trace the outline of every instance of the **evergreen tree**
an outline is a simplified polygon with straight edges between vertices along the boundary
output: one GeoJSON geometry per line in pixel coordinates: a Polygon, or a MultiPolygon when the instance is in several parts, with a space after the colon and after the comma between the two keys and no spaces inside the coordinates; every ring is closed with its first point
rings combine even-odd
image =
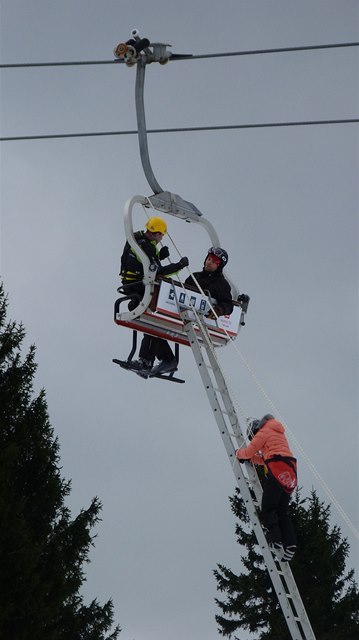
{"type": "MultiPolygon", "coordinates": [[[[359,638],[359,592],[354,577],[354,570],[346,571],[345,567],[349,549],[348,541],[342,538],[339,526],[330,527],[330,507],[323,504],[313,490],[309,498],[302,499],[298,489],[291,504],[291,512],[298,539],[298,550],[290,564],[292,571],[317,640],[353,640],[359,638]]],[[[219,633],[224,636],[230,636],[244,628],[255,634],[258,640],[290,640],[290,635],[267,571],[257,545],[239,490],[230,500],[232,509],[237,518],[236,529],[237,540],[245,552],[241,557],[245,571],[238,575],[222,565],[217,565],[218,569],[214,571],[217,582],[217,589],[226,594],[226,600],[215,599],[223,615],[216,615],[219,633]]],[[[240,635],[234,635],[235,640],[240,640],[240,635]]]]}
{"type": "Polygon", "coordinates": [[[95,598],[89,605],[85,605],[79,591],[85,579],[83,564],[89,561],[87,556],[94,539],[90,532],[100,519],[101,504],[97,497],[93,499],[88,509],[83,509],[73,520],[64,500],[70,494],[70,484],[61,477],[59,463],[59,444],[50,424],[44,390],[33,398],[33,379],[36,368],[34,346],[22,360],[21,348],[25,333],[23,326],[6,320],[7,302],[2,284],[0,284],[0,552],[0,640],[116,640],[120,631],[117,626],[111,633],[113,622],[113,605],[111,599],[101,606],[95,598]]]}

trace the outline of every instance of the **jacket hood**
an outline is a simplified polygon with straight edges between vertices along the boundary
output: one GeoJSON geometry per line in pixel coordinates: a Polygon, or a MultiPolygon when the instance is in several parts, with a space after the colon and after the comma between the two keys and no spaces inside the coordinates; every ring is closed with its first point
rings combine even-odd
{"type": "Polygon", "coordinates": [[[274,419],[269,419],[264,425],[262,428],[265,429],[269,429],[274,431],[278,433],[284,433],[285,430],[283,425],[280,422],[273,418],[274,419]]]}

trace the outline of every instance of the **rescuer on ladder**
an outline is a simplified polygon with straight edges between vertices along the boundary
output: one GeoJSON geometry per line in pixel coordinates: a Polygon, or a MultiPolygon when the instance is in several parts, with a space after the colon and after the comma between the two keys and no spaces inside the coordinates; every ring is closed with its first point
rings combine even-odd
{"type": "MultiPolygon", "coordinates": [[[[162,246],[159,251],[157,246],[167,231],[167,224],[162,218],[155,216],[148,219],[145,226],[146,230],[135,232],[134,236],[136,241],[149,258],[160,276],[166,276],[171,275],[189,265],[188,257],[183,257],[176,263],[171,263],[165,266],[161,266],[161,261],[169,257],[169,251],[167,246],[162,246]]],[[[144,334],[139,353],[139,359],[131,362],[129,368],[137,372],[144,377],[151,375],[173,372],[177,370],[177,361],[167,341],[163,339],[144,334]],[[153,368],[155,357],[161,362],[153,368]]],[[[122,287],[126,295],[133,295],[128,306],[129,310],[133,310],[138,304],[143,296],[145,287],[142,281],[144,273],[142,263],[127,241],[121,258],[121,268],[120,275],[122,279],[122,287]]]]}
{"type": "Polygon", "coordinates": [[[250,443],[246,448],[236,449],[236,456],[239,462],[251,462],[255,464],[264,465],[266,470],[266,475],[263,485],[263,492],[261,508],[261,518],[269,546],[273,553],[281,560],[288,561],[292,559],[296,550],[296,540],[293,525],[288,510],[291,495],[297,485],[296,459],[292,455],[285,433],[284,426],[270,414],[266,414],[262,419],[252,419],[249,424],[247,432],[250,443]]]}

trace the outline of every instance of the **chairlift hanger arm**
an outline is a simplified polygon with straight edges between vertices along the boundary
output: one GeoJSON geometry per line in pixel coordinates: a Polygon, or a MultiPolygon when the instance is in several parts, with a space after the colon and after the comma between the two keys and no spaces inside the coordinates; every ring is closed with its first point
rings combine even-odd
{"type": "Polygon", "coordinates": [[[131,34],[131,39],[125,43],[120,43],[115,50],[115,56],[123,58],[128,66],[137,65],[135,98],[138,133],[141,161],[147,181],[153,192],[151,204],[158,210],[192,221],[197,221],[202,214],[195,205],[184,200],[178,195],[163,190],[154,175],[150,160],[148,148],[144,101],[144,86],[146,65],[156,61],[163,65],[171,58],[171,53],[167,50],[168,44],[160,43],[151,43],[146,39],[141,39],[138,32],[135,28],[131,34]]]}
{"type": "MultiPolygon", "coordinates": [[[[147,199],[145,206],[151,206],[157,210],[191,222],[199,223],[205,228],[210,238],[211,246],[221,246],[218,235],[211,223],[205,219],[202,213],[194,204],[183,199],[178,195],[168,191],[164,191],[154,175],[150,160],[148,146],[144,99],[144,90],[146,65],[156,61],[164,65],[172,56],[171,52],[166,48],[172,45],[161,43],[150,43],[148,39],[141,38],[137,29],[133,29],[131,33],[131,39],[126,43],[118,45],[114,54],[124,58],[129,67],[137,64],[135,96],[139,146],[142,166],[148,183],[153,192],[147,199]]],[[[238,288],[231,279],[226,276],[231,286],[233,299],[237,299],[239,292],[238,288]]],[[[126,234],[128,241],[133,235],[133,229],[128,237],[126,229],[126,234]]]]}
{"type": "Polygon", "coordinates": [[[144,90],[146,65],[154,60],[148,58],[147,54],[140,54],[137,64],[136,77],[135,97],[139,147],[142,166],[148,183],[153,192],[149,199],[153,207],[161,211],[192,221],[198,222],[200,217],[203,215],[195,205],[190,202],[184,200],[178,195],[165,190],[161,187],[154,174],[151,163],[149,154],[144,102],[144,90]]]}
{"type": "Polygon", "coordinates": [[[144,85],[146,64],[142,56],[137,64],[135,95],[139,147],[142,166],[147,180],[154,194],[159,194],[164,191],[156,179],[154,175],[150,161],[148,147],[144,103],[144,85]]]}

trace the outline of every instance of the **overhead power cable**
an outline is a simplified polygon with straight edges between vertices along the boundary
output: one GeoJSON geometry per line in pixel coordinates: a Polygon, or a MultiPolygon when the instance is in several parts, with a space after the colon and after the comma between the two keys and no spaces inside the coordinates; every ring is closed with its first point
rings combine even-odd
{"type": "MultiPolygon", "coordinates": [[[[202,59],[213,58],[254,55],[276,53],[307,51],[325,49],[329,49],[351,47],[359,46],[359,42],[349,42],[345,43],[338,43],[318,45],[300,46],[277,48],[260,49],[208,54],[181,54],[179,55],[175,54],[171,61],[176,61],[202,59]]],[[[116,64],[123,63],[125,60],[113,59],[111,60],[79,61],[73,61],[33,63],[18,63],[0,64],[0,68],[4,69],[9,68],[40,67],[67,66],[96,65],[116,64]]]]}
{"type": "MultiPolygon", "coordinates": [[[[165,133],[188,132],[245,129],[264,128],[287,127],[342,124],[359,123],[359,118],[353,118],[351,119],[341,119],[321,120],[303,121],[281,122],[228,125],[205,126],[150,129],[146,133],[165,133]]],[[[0,141],[11,141],[63,138],[88,137],[113,136],[124,135],[137,135],[138,130],[125,130],[121,131],[91,132],[60,134],[28,135],[30,136],[15,136],[1,137],[0,141]]]]}

